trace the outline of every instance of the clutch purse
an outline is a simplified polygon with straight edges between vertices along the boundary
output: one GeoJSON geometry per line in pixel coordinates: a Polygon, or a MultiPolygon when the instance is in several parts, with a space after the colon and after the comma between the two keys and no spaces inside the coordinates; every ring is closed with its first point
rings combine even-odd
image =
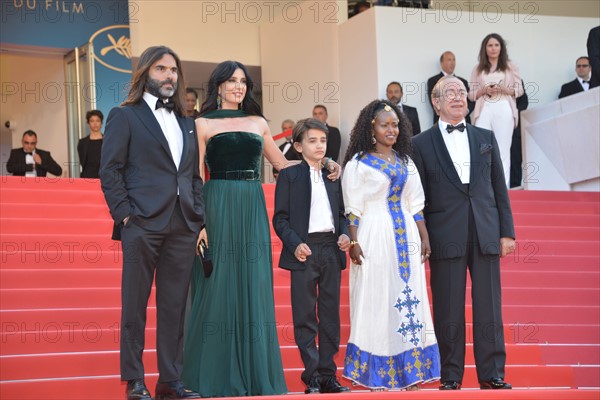
{"type": "Polygon", "coordinates": [[[210,253],[209,248],[204,239],[202,239],[199,243],[197,248],[203,268],[205,277],[207,278],[211,276],[213,269],[212,258],[210,253]]]}

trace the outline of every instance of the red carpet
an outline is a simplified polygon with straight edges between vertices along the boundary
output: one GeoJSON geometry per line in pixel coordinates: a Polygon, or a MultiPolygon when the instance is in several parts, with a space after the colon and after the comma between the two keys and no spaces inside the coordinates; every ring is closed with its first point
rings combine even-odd
{"type": "MultiPolygon", "coordinates": [[[[125,387],[119,382],[118,357],[121,252],[119,243],[110,240],[112,223],[97,181],[74,179],[34,179],[0,177],[0,258],[0,399],[122,399],[125,387]]],[[[599,193],[536,192],[510,191],[518,239],[517,252],[502,261],[504,317],[508,361],[505,378],[516,387],[509,393],[485,392],[485,397],[493,399],[593,399],[600,398],[600,197],[599,193]]],[[[299,378],[302,366],[293,338],[288,272],[274,268],[276,310],[283,361],[290,393],[304,390],[299,378]]],[[[418,392],[393,392],[373,393],[357,390],[350,394],[328,395],[327,399],[397,399],[447,398],[468,399],[482,398],[483,393],[477,389],[472,351],[469,344],[464,389],[458,393],[438,392],[435,383],[418,392]]],[[[155,312],[152,297],[148,321],[146,361],[147,383],[152,390],[156,381],[155,312]]],[[[342,347],[337,359],[341,367],[349,331],[348,275],[346,271],[342,285],[342,347]]],[[[274,185],[265,185],[269,214],[272,210],[274,185]]],[[[273,233],[274,263],[278,262],[281,244],[273,233]]],[[[467,305],[467,321],[471,321],[470,309],[467,305]]],[[[321,397],[301,395],[305,399],[321,397]]]]}

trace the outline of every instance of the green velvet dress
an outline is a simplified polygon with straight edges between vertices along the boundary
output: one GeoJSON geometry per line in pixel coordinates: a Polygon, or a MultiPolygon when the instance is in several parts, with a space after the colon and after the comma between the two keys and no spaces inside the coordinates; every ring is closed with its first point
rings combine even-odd
{"type": "MultiPolygon", "coordinates": [[[[279,346],[275,319],[270,231],[264,195],[260,178],[263,137],[247,132],[223,132],[211,138],[206,146],[206,160],[211,177],[204,187],[207,232],[214,269],[210,277],[205,279],[200,262],[196,259],[192,279],[192,305],[185,338],[183,379],[186,385],[206,397],[271,395],[287,393],[279,346]]],[[[218,110],[203,115],[204,118],[229,118],[247,116],[241,111],[218,110]]]]}

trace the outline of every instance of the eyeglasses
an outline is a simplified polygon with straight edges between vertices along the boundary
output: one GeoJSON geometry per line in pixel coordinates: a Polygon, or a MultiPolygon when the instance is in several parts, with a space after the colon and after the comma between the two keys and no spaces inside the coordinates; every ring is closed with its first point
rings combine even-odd
{"type": "Polygon", "coordinates": [[[457,99],[466,98],[467,96],[467,92],[465,91],[457,91],[449,90],[444,93],[445,98],[449,100],[453,100],[457,99]]]}
{"type": "Polygon", "coordinates": [[[24,144],[29,145],[36,145],[37,143],[37,141],[33,142],[25,141],[23,141],[24,144]]]}
{"type": "Polygon", "coordinates": [[[590,66],[589,64],[585,65],[587,64],[577,64],[576,67],[579,68],[585,68],[590,66]]]}

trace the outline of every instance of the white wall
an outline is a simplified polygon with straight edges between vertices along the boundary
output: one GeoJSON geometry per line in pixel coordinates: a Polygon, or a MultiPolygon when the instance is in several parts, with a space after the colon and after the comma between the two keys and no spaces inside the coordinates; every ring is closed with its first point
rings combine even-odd
{"type": "Polygon", "coordinates": [[[327,106],[330,125],[337,126],[339,122],[341,97],[339,84],[338,55],[338,23],[345,15],[338,15],[334,12],[343,8],[334,6],[335,2],[322,2],[317,9],[314,2],[303,2],[302,7],[302,17],[295,21],[279,16],[274,23],[262,23],[260,30],[260,52],[263,86],[263,106],[265,115],[269,118],[271,130],[275,133],[280,132],[280,124],[285,119],[290,118],[296,121],[303,118],[311,117],[314,105],[321,104],[327,106]]]}
{"type": "MultiPolygon", "coordinates": [[[[30,56],[7,54],[0,54],[0,78],[2,85],[0,92],[0,117],[1,127],[0,134],[12,136],[12,148],[21,147],[21,140],[23,132],[30,129],[36,132],[38,136],[38,147],[51,152],[52,156],[63,169],[63,176],[66,176],[68,159],[67,146],[67,134],[66,95],[63,56],[30,56]],[[16,121],[16,129],[9,131],[3,126],[6,120],[16,121]]],[[[5,165],[9,154],[2,154],[2,171],[5,172],[5,165]]]]}
{"type": "Polygon", "coordinates": [[[338,46],[339,50],[340,76],[341,113],[340,130],[342,134],[342,146],[341,157],[343,161],[350,134],[360,110],[370,101],[379,97],[379,89],[381,85],[379,73],[379,62],[376,44],[378,33],[373,27],[375,23],[375,12],[364,12],[352,18],[351,22],[340,25],[338,46]]]}
{"type": "Polygon", "coordinates": [[[261,65],[261,44],[259,32],[261,25],[282,26],[286,24],[306,26],[306,21],[323,19],[329,15],[332,9],[330,3],[341,3],[338,7],[342,10],[347,9],[347,1],[292,1],[288,0],[270,1],[266,0],[250,1],[175,0],[168,1],[144,1],[134,2],[130,23],[133,56],[138,57],[146,47],[162,44],[173,48],[182,59],[189,61],[199,61],[217,63],[231,58],[250,65],[261,65]]]}

